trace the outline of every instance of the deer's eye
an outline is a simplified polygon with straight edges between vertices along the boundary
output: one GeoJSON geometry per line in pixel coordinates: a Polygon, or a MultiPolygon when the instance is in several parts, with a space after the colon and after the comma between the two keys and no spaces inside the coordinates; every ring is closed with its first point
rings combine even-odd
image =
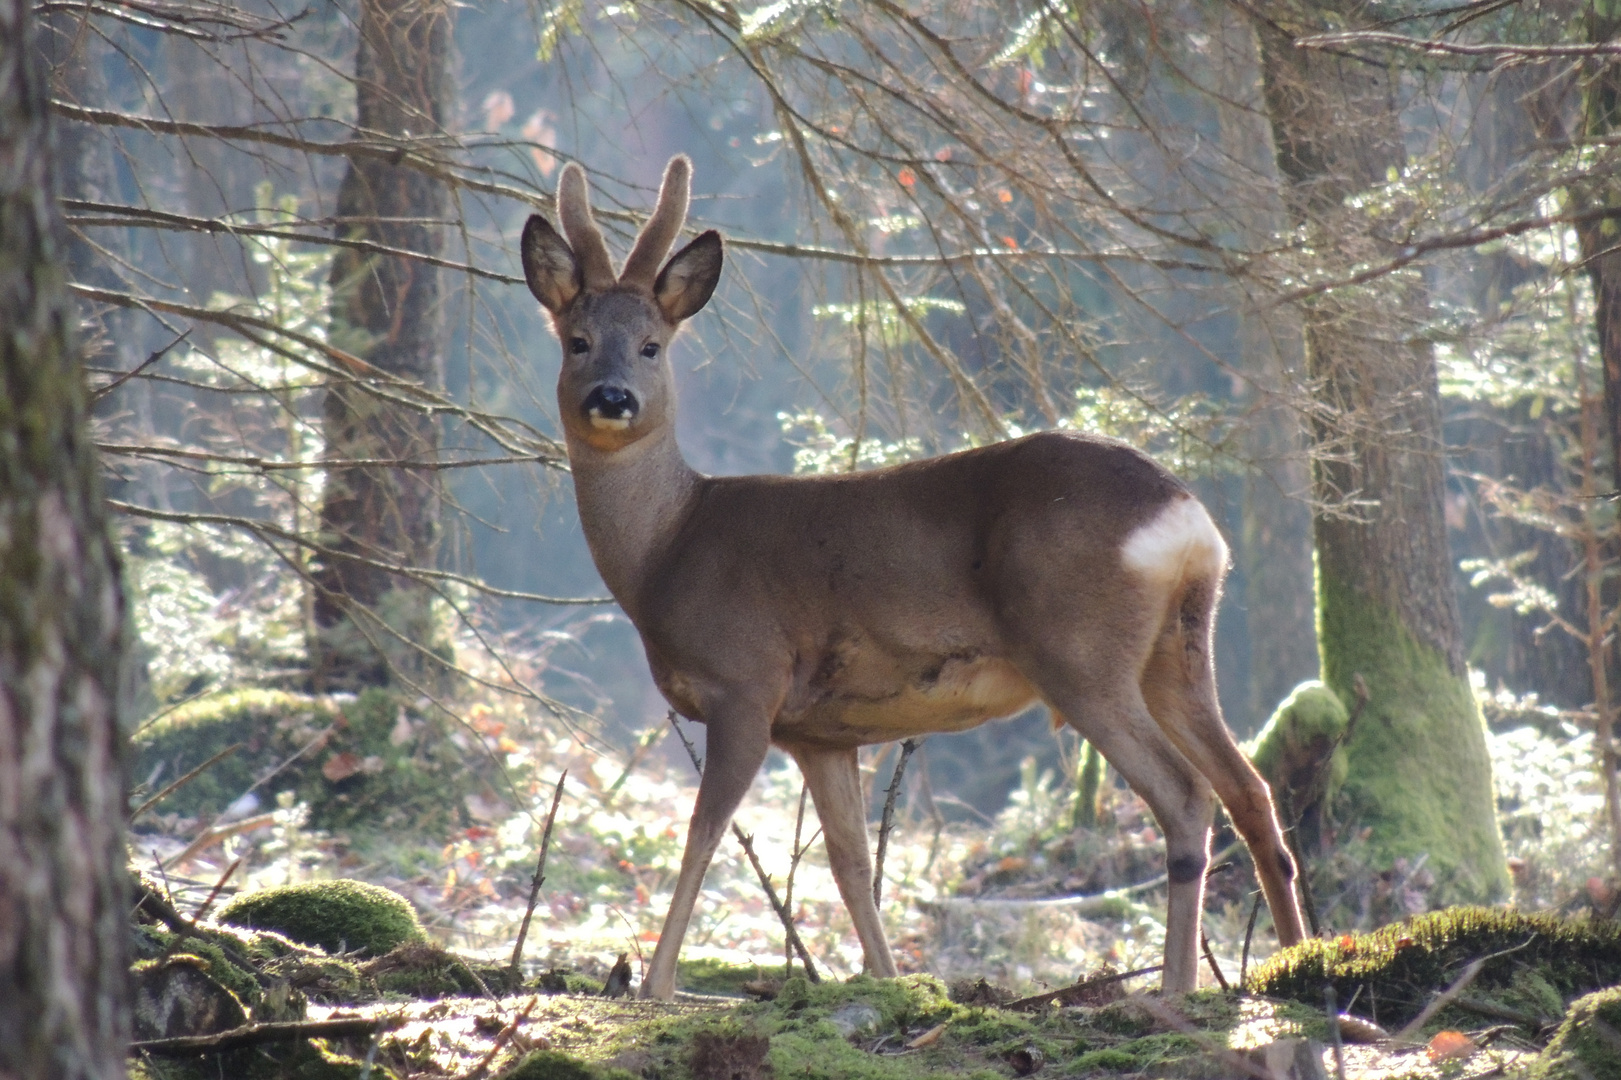
{"type": "Polygon", "coordinates": [[[648,342],[641,348],[641,356],[651,359],[657,356],[660,348],[659,344],[655,342],[648,342]]]}
{"type": "Polygon", "coordinates": [[[582,354],[588,352],[590,348],[588,341],[582,337],[575,337],[571,339],[570,346],[572,353],[577,354],[582,354]]]}

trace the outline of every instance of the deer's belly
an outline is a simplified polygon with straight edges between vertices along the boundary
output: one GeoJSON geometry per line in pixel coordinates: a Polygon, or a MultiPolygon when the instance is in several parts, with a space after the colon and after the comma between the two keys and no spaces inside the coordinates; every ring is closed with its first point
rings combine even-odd
{"type": "Polygon", "coordinates": [[[825,677],[798,685],[773,726],[773,738],[780,742],[848,746],[885,742],[936,732],[954,732],[1021,711],[1037,699],[1035,690],[1010,662],[995,657],[949,657],[907,672],[900,664],[855,660],[825,677]]]}

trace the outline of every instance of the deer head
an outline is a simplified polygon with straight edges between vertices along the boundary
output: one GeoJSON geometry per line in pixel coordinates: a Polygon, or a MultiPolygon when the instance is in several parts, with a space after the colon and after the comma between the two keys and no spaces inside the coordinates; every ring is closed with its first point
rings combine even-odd
{"type": "Polygon", "coordinates": [[[557,198],[561,235],[539,214],[529,217],[521,239],[521,257],[529,289],[549,314],[564,353],[557,391],[562,423],[571,440],[611,454],[654,433],[668,431],[673,421],[673,377],[664,352],[682,323],[705,306],[717,285],[723,261],[722,239],[713,229],[703,233],[659,267],[681,231],[688,207],[691,163],[683,154],[668,162],[655,209],[636,239],[622,271],[616,275],[602,234],[591,212],[585,172],[572,162],[561,173],[557,198]]]}

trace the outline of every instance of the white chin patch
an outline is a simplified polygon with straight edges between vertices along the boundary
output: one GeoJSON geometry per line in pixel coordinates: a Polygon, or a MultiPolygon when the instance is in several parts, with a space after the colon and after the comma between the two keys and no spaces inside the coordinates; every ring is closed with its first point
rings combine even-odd
{"type": "Polygon", "coordinates": [[[627,417],[611,418],[605,417],[594,411],[590,414],[590,420],[593,427],[602,430],[624,430],[630,426],[631,420],[627,417]]]}

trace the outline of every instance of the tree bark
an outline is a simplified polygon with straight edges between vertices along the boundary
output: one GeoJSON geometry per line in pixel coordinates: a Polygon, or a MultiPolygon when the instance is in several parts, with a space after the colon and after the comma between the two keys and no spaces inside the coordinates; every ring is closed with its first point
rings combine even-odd
{"type": "MultiPolygon", "coordinates": [[[[1369,696],[1346,748],[1349,766],[1339,817],[1350,830],[1366,829],[1375,874],[1423,859],[1436,881],[1430,903],[1495,900],[1508,885],[1481,718],[1468,682],[1444,516],[1444,447],[1433,351],[1404,330],[1422,323],[1429,300],[1421,277],[1411,274],[1319,296],[1304,311],[1307,372],[1313,394],[1313,535],[1317,558],[1317,613],[1323,680],[1353,709],[1359,680],[1369,696]]],[[[1274,5],[1259,24],[1265,96],[1288,213],[1331,275],[1372,253],[1369,225],[1347,198],[1382,183],[1405,162],[1392,72],[1353,56],[1293,47],[1296,34],[1357,25],[1363,10],[1359,4],[1274,5]]]]}
{"type": "MultiPolygon", "coordinates": [[[[400,640],[435,646],[430,590],[390,571],[342,556],[326,558],[316,571],[316,680],[324,686],[383,685],[395,674],[418,681],[436,666],[424,653],[400,640]]],[[[368,254],[341,248],[332,268],[331,341],[385,375],[437,389],[441,386],[445,330],[439,272],[416,260],[368,254]]],[[[437,135],[444,131],[451,95],[448,69],[452,11],[446,0],[361,0],[359,46],[355,80],[359,128],[399,139],[437,135]]],[[[321,512],[322,541],[334,551],[392,565],[432,566],[437,558],[441,493],[436,472],[368,466],[330,471],[321,512]]],[[[434,255],[441,254],[447,201],[443,185],[422,173],[374,159],[351,158],[338,195],[339,236],[434,255]]],[[[328,451],[334,459],[433,460],[440,441],[434,417],[403,408],[370,391],[365,371],[329,384],[323,410],[328,451]]]]}
{"type": "MultiPolygon", "coordinates": [[[[1292,312],[1262,307],[1257,298],[1235,288],[1239,344],[1248,387],[1245,450],[1252,462],[1243,487],[1241,533],[1235,556],[1243,581],[1243,614],[1250,651],[1248,709],[1243,719],[1228,717],[1240,735],[1253,733],[1298,684],[1316,676],[1319,664],[1312,596],[1311,515],[1307,498],[1310,481],[1300,414],[1289,402],[1289,387],[1300,378],[1303,365],[1301,327],[1292,312]]],[[[1226,155],[1239,172],[1231,188],[1228,213],[1246,247],[1263,251],[1286,228],[1283,207],[1277,196],[1277,167],[1270,150],[1259,76],[1259,54],[1250,21],[1234,7],[1221,5],[1211,14],[1218,51],[1214,69],[1218,126],[1226,155]]]]}
{"type": "MultiPolygon", "coordinates": [[[[1611,483],[1621,486],[1621,221],[1605,218],[1577,227],[1579,246],[1594,291],[1596,327],[1602,371],[1602,394],[1611,453],[1611,483]]],[[[1593,672],[1596,749],[1606,795],[1606,815],[1612,838],[1612,868],[1621,875],[1621,754],[1616,741],[1617,707],[1608,688],[1614,685],[1615,654],[1608,645],[1592,658],[1593,672]]],[[[1612,64],[1598,64],[1582,79],[1582,134],[1589,142],[1613,137],[1621,128],[1621,73],[1612,64]]],[[[1572,187],[1567,195],[1577,211],[1621,207],[1621,180],[1605,173],[1572,187]]],[[[1587,41],[1608,42],[1621,33],[1621,15],[1610,4],[1586,6],[1584,17],[1587,41]]],[[[1546,110],[1539,118],[1544,131],[1557,137],[1555,113],[1546,110]]],[[[1596,583],[1591,595],[1613,601],[1613,591],[1596,583]]]]}
{"type": "Polygon", "coordinates": [[[116,717],[122,600],[93,445],[87,430],[87,396],[73,336],[72,313],[62,269],[65,242],[54,199],[45,83],[27,0],[0,0],[0,1075],[8,1078],[122,1078],[127,1038],[127,898],[124,893],[122,743],[116,717]]]}

